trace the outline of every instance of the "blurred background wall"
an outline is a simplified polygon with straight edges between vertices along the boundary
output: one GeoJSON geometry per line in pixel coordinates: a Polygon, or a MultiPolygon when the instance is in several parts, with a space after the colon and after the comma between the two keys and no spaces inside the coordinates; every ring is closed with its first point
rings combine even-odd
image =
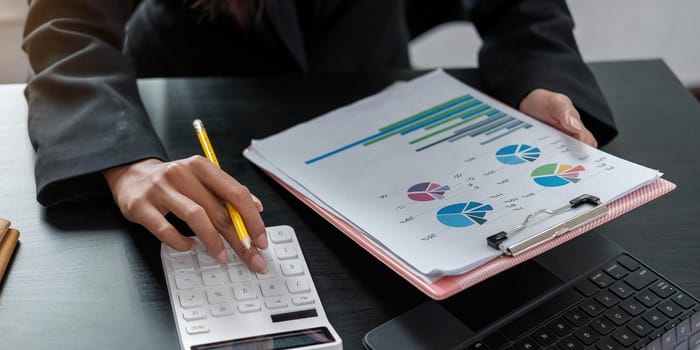
{"type": "MultiPolygon", "coordinates": [[[[690,88],[700,89],[700,41],[697,37],[700,33],[700,1],[696,0],[568,0],[576,25],[575,34],[584,59],[590,61],[649,58],[663,58],[684,84],[690,88]]],[[[416,68],[449,67],[476,67],[476,53],[481,41],[470,23],[450,23],[431,30],[415,40],[410,48],[412,62],[416,68]]],[[[28,68],[26,57],[20,48],[23,24],[27,8],[27,0],[0,0],[0,83],[24,82],[27,76],[28,68]]]]}

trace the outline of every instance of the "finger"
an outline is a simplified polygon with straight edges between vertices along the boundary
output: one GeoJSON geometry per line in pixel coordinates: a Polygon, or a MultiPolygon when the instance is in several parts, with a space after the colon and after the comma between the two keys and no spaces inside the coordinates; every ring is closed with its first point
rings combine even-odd
{"type": "Polygon", "coordinates": [[[134,216],[133,221],[142,225],[161,241],[173,248],[180,251],[184,251],[192,249],[196,244],[194,240],[181,234],[175,227],[171,225],[159,210],[152,206],[149,205],[140,207],[134,216]]]}
{"type": "Polygon", "coordinates": [[[569,98],[562,94],[552,93],[547,99],[547,114],[551,119],[555,120],[557,124],[563,127],[563,131],[567,131],[571,134],[578,135],[584,128],[578,112],[569,98]]]}
{"type": "Polygon", "coordinates": [[[252,239],[255,244],[261,243],[260,248],[265,249],[267,246],[267,239],[260,236],[265,236],[265,227],[258,210],[248,189],[226,173],[204,158],[202,157],[192,157],[187,159],[191,164],[195,174],[206,187],[217,196],[230,203],[240,214],[252,239]]]}
{"type": "Polygon", "coordinates": [[[583,142],[591,146],[592,147],[597,148],[598,144],[597,141],[593,135],[589,130],[585,129],[581,132],[579,139],[578,137],[578,139],[583,142]]]}
{"type": "Polygon", "coordinates": [[[234,233],[232,236],[226,236],[229,234],[224,234],[225,237],[231,246],[231,247],[236,253],[244,262],[248,266],[253,270],[259,273],[267,273],[268,269],[267,263],[264,258],[260,255],[258,251],[255,247],[251,247],[251,249],[246,249],[243,244],[234,233]]]}
{"type": "Polygon", "coordinates": [[[220,235],[208,217],[206,212],[202,206],[174,189],[162,192],[162,203],[167,203],[167,209],[181,219],[186,222],[199,238],[212,256],[222,263],[226,263],[228,259],[226,253],[225,248],[220,235]]]}

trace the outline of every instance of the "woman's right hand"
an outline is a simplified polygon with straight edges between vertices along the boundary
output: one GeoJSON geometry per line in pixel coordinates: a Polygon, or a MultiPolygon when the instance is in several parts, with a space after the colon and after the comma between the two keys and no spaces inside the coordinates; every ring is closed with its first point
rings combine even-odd
{"type": "Polygon", "coordinates": [[[148,159],[104,170],[103,174],[122,213],[128,220],[142,225],[163,242],[180,251],[192,249],[195,243],[192,239],[183,235],[166,220],[165,214],[172,213],[187,223],[208,250],[210,254],[222,263],[227,261],[227,254],[222,240],[222,236],[249,267],[257,272],[263,273],[267,271],[266,261],[255,248],[266,249],[268,245],[264,224],[259,213],[262,209],[262,204],[248,189],[204,157],[194,156],[189,158],[169,162],[165,162],[155,159],[148,159]],[[226,201],[230,203],[241,215],[254,245],[250,250],[245,249],[238,237],[225,205],[226,201]]]}

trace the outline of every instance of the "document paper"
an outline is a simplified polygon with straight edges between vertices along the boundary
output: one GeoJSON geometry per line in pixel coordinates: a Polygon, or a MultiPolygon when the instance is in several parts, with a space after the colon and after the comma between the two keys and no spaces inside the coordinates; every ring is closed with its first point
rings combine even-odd
{"type": "MultiPolygon", "coordinates": [[[[501,231],[508,231],[521,224],[528,215],[538,210],[559,208],[581,194],[592,194],[607,203],[653,181],[660,176],[659,172],[600,151],[570,137],[485,95],[439,70],[401,84],[396,84],[379,93],[261,140],[254,140],[244,154],[257,165],[276,176],[377,243],[427,280],[433,281],[443,276],[463,273],[501,254],[488,246],[485,238],[501,231]]],[[[508,241],[516,242],[572,217],[586,207],[554,216],[540,215],[508,241]]]]}

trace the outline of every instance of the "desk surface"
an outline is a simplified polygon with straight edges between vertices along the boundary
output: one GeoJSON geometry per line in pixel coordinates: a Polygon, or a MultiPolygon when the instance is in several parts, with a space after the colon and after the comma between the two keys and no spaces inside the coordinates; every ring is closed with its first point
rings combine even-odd
{"type": "MultiPolygon", "coordinates": [[[[26,110],[21,85],[0,85],[0,216],[10,218],[22,234],[17,252],[0,289],[0,337],[4,348],[65,349],[105,348],[177,349],[177,340],[159,260],[159,243],[140,227],[124,221],[110,198],[46,209],[36,203],[33,176],[33,153],[26,132],[26,110]]],[[[365,332],[419,303],[426,298],[242,158],[241,151],[251,139],[263,137],[382,89],[395,79],[416,76],[415,72],[364,75],[350,74],[259,79],[202,79],[148,80],[140,82],[141,92],[154,125],[173,159],[199,153],[199,147],[190,127],[194,116],[205,119],[223,167],[245,184],[265,203],[264,219],[268,225],[287,224],[294,226],[329,318],[349,349],[359,349],[365,332]]],[[[678,185],[678,190],[595,230],[637,256],[696,296],[700,295],[700,209],[697,153],[700,148],[700,106],[660,60],[591,64],[616,117],[621,134],[604,150],[665,172],[665,177],[678,185]]],[[[450,71],[468,83],[478,87],[478,77],[475,70],[450,71]]]]}

